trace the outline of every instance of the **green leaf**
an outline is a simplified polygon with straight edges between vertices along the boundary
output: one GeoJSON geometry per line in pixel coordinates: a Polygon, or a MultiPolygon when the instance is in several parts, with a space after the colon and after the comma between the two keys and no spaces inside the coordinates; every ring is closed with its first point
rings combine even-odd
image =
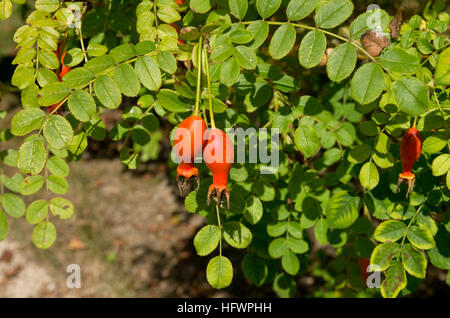
{"type": "Polygon", "coordinates": [[[42,110],[38,108],[29,108],[20,111],[13,116],[11,123],[11,133],[17,136],[23,136],[29,133],[34,130],[40,129],[41,128],[46,116],[42,110]]]}
{"type": "Polygon", "coordinates": [[[253,34],[251,31],[244,29],[236,29],[231,32],[230,31],[229,37],[233,43],[240,44],[245,44],[253,40],[254,35],[253,34]]]}
{"type": "Polygon", "coordinates": [[[245,219],[251,224],[255,224],[259,222],[262,217],[263,213],[263,206],[261,202],[257,197],[253,196],[249,196],[246,201],[246,209],[245,209],[243,214],[245,219]]]}
{"type": "Polygon", "coordinates": [[[68,200],[64,198],[59,197],[55,197],[50,200],[50,206],[49,204],[50,209],[53,214],[53,215],[58,216],[62,219],[68,219],[73,215],[74,211],[74,207],[72,203],[68,200]]]}
{"type": "Polygon", "coordinates": [[[210,260],[208,264],[206,272],[207,276],[207,279],[209,283],[213,288],[220,289],[230,286],[233,276],[233,268],[231,263],[227,257],[221,256],[217,256],[210,260]]]}
{"type": "Polygon", "coordinates": [[[68,50],[66,56],[65,56],[63,61],[66,66],[70,67],[74,67],[81,63],[83,61],[84,57],[83,51],[79,48],[73,48],[68,50]]]}
{"type": "Polygon", "coordinates": [[[48,143],[53,147],[57,149],[61,149],[68,146],[72,142],[73,136],[73,130],[69,122],[63,117],[59,115],[51,115],[46,122],[44,126],[43,131],[45,137],[48,143]]]}
{"type": "Polygon", "coordinates": [[[160,70],[157,63],[152,57],[147,56],[143,56],[138,58],[136,62],[135,69],[138,75],[141,82],[144,86],[150,90],[155,91],[159,89],[162,83],[161,75],[160,70]]]}
{"type": "Polygon", "coordinates": [[[351,81],[351,89],[352,95],[355,100],[361,104],[367,104],[373,101],[380,95],[383,90],[385,84],[383,71],[379,65],[374,63],[368,63],[359,68],[355,73],[351,81]]]}
{"type": "Polygon", "coordinates": [[[11,79],[11,84],[17,87],[22,90],[26,88],[28,86],[34,83],[34,81],[35,69],[27,66],[25,65],[19,65],[15,70],[13,75],[11,79]]]}
{"type": "Polygon", "coordinates": [[[167,51],[162,51],[157,54],[156,59],[161,69],[170,74],[174,74],[177,69],[177,62],[173,54],[167,51]]]}
{"type": "Polygon", "coordinates": [[[7,236],[9,232],[9,224],[8,224],[6,216],[3,211],[0,210],[0,241],[4,240],[7,236]]]}
{"type": "Polygon", "coordinates": [[[320,147],[320,142],[318,137],[313,127],[309,126],[300,126],[295,130],[294,139],[295,144],[298,149],[303,152],[306,157],[310,157],[315,154],[320,147]]]}
{"type": "Polygon", "coordinates": [[[348,157],[348,161],[352,163],[360,163],[366,160],[372,154],[373,150],[370,146],[365,144],[360,144],[362,145],[358,145],[351,149],[351,150],[348,157]]]}
{"type": "Polygon", "coordinates": [[[159,121],[157,117],[151,113],[142,118],[141,120],[143,125],[146,130],[151,131],[157,131],[159,127],[159,121]]]}
{"type": "Polygon", "coordinates": [[[46,249],[50,247],[55,242],[56,238],[56,230],[54,225],[50,222],[42,222],[36,226],[33,232],[33,241],[36,246],[37,247],[41,249],[46,249]]]}
{"type": "Polygon", "coordinates": [[[367,189],[370,190],[374,188],[378,185],[379,181],[379,174],[377,168],[374,163],[370,162],[368,162],[362,166],[359,176],[360,180],[362,186],[367,189]]]}
{"type": "Polygon", "coordinates": [[[221,237],[221,233],[219,227],[215,225],[206,225],[195,235],[194,240],[194,246],[198,255],[205,256],[209,254],[214,251],[219,243],[221,237]]]}
{"type": "Polygon", "coordinates": [[[135,57],[136,55],[136,51],[135,46],[131,43],[124,43],[112,49],[109,53],[109,55],[113,57],[116,62],[116,63],[120,63],[135,57]]]}
{"type": "Polygon", "coordinates": [[[276,30],[270,42],[269,48],[269,52],[273,59],[280,59],[287,55],[292,49],[295,43],[296,38],[296,34],[295,27],[290,24],[284,24],[276,30]]]}
{"type": "Polygon", "coordinates": [[[450,85],[450,48],[447,48],[439,54],[439,55],[435,71],[435,80],[436,84],[441,85],[450,85]]]}
{"type": "Polygon", "coordinates": [[[295,296],[296,291],[297,287],[296,288],[296,283],[293,278],[283,273],[279,273],[275,278],[273,282],[273,289],[278,296],[278,297],[283,298],[290,298],[295,296]]]}
{"type": "Polygon", "coordinates": [[[304,18],[310,14],[315,8],[317,4],[318,0],[291,0],[288,5],[286,10],[286,14],[288,19],[288,21],[295,21],[300,20],[304,18]]]}
{"type": "MultiPolygon", "coordinates": [[[[16,173],[11,177],[9,178],[5,175],[4,174],[0,176],[0,179],[4,186],[8,189],[14,192],[20,193],[21,188],[21,184],[24,178],[23,177],[20,173],[16,173]]],[[[16,159],[15,162],[17,161],[16,159]]]]}
{"type": "Polygon", "coordinates": [[[433,248],[436,245],[433,236],[426,228],[417,226],[411,226],[408,231],[407,233],[407,237],[411,244],[420,249],[424,250],[433,248]]]}
{"type": "Polygon", "coordinates": [[[295,238],[302,239],[303,237],[303,229],[302,225],[298,222],[294,221],[290,221],[287,225],[287,230],[290,235],[295,238]]]}
{"type": "Polygon", "coordinates": [[[107,55],[103,55],[89,60],[84,66],[86,68],[98,76],[102,74],[110,69],[115,66],[115,61],[111,56],[107,55]]]}
{"type": "Polygon", "coordinates": [[[432,165],[432,171],[434,176],[440,176],[446,173],[450,170],[450,154],[441,154],[433,160],[432,165]]]}
{"type": "Polygon", "coordinates": [[[41,48],[38,52],[37,56],[38,56],[39,63],[48,68],[54,70],[58,69],[60,65],[58,58],[55,53],[48,50],[42,49],[41,48]]]}
{"type": "Polygon", "coordinates": [[[328,76],[332,81],[339,82],[348,77],[352,73],[354,69],[356,64],[357,58],[356,50],[354,46],[348,43],[342,43],[335,48],[331,53],[327,61],[326,68],[328,76]]]}
{"type": "Polygon", "coordinates": [[[21,184],[21,194],[25,196],[34,194],[35,193],[39,191],[42,187],[44,183],[44,177],[40,175],[36,175],[34,176],[29,176],[24,179],[21,184]]]}
{"type": "Polygon", "coordinates": [[[332,195],[326,206],[326,211],[328,226],[329,228],[342,229],[348,227],[355,222],[358,217],[359,213],[359,209],[360,199],[359,197],[349,195],[346,191],[340,191],[332,195]]]}
{"type": "Polygon", "coordinates": [[[34,58],[36,54],[36,50],[32,47],[23,47],[17,52],[16,56],[12,62],[10,63],[13,64],[19,64],[26,63],[30,61],[34,58]]]}
{"type": "Polygon", "coordinates": [[[300,268],[300,263],[298,259],[297,255],[290,250],[286,250],[285,254],[282,256],[281,263],[283,268],[288,274],[293,275],[293,276],[297,274],[300,268]]]}
{"type": "Polygon", "coordinates": [[[396,241],[404,236],[407,230],[406,226],[403,222],[396,220],[388,220],[381,223],[376,229],[374,233],[374,237],[377,241],[384,242],[392,241],[392,242],[396,241]]]}
{"type": "Polygon", "coordinates": [[[4,0],[0,2],[0,20],[5,20],[9,18],[11,16],[12,12],[12,5],[11,0],[4,0]]]}
{"type": "Polygon", "coordinates": [[[92,116],[96,113],[96,105],[94,100],[88,92],[81,90],[75,90],[68,100],[68,106],[71,113],[75,118],[82,122],[86,122],[90,120],[92,116]]]}
{"type": "Polygon", "coordinates": [[[59,7],[59,0],[36,0],[36,1],[35,5],[38,10],[40,10],[48,12],[52,12],[56,11],[59,7]]]}
{"type": "Polygon", "coordinates": [[[400,247],[398,243],[393,243],[389,242],[387,243],[383,243],[376,246],[371,255],[370,260],[370,265],[376,265],[379,267],[379,271],[384,271],[390,267],[393,258],[398,256],[400,252],[400,247]]]}
{"type": "Polygon", "coordinates": [[[158,9],[157,14],[158,18],[164,22],[168,24],[173,23],[181,19],[181,17],[177,10],[173,7],[167,6],[163,6],[158,9]]]}
{"type": "Polygon", "coordinates": [[[427,89],[421,81],[416,78],[404,78],[395,83],[393,91],[395,100],[400,109],[408,114],[415,116],[423,113],[427,110],[429,102],[428,94],[427,89]]]}
{"type": "Polygon", "coordinates": [[[354,8],[353,3],[349,0],[331,0],[326,3],[318,9],[316,14],[315,19],[317,26],[323,28],[327,29],[336,27],[344,22],[349,18],[352,13],[354,8]]]}
{"type": "Polygon", "coordinates": [[[47,163],[47,167],[51,173],[55,175],[61,177],[65,178],[64,177],[68,176],[69,172],[69,167],[65,160],[61,158],[56,156],[53,156],[48,159],[47,163]]]}
{"type": "Polygon", "coordinates": [[[26,141],[19,149],[17,156],[17,167],[24,173],[29,173],[33,175],[39,174],[44,168],[47,157],[46,149],[40,139],[33,139],[35,140],[26,141]]]}
{"type": "Polygon", "coordinates": [[[136,54],[139,55],[144,55],[153,51],[156,50],[156,46],[155,46],[154,42],[150,41],[142,41],[136,44],[136,54]]]}
{"type": "Polygon", "coordinates": [[[402,262],[405,269],[408,273],[418,278],[425,278],[426,273],[427,261],[424,254],[410,244],[405,244],[402,251],[402,262]]]}
{"type": "Polygon", "coordinates": [[[302,66],[306,68],[311,68],[318,65],[322,59],[327,45],[325,36],[321,31],[313,30],[308,32],[302,40],[298,51],[299,57],[299,61],[302,66]]]}
{"type": "Polygon", "coordinates": [[[185,112],[190,110],[190,109],[189,105],[181,100],[176,92],[166,89],[161,89],[158,94],[157,97],[156,103],[160,106],[169,111],[174,112],[185,112]]]}
{"type": "Polygon", "coordinates": [[[198,13],[204,13],[208,12],[211,8],[211,0],[191,0],[189,3],[190,8],[195,12],[198,13]]]}
{"type": "Polygon", "coordinates": [[[37,224],[41,222],[45,219],[48,214],[48,205],[47,201],[43,200],[36,200],[29,205],[26,211],[26,220],[31,224],[37,224]]]}
{"type": "Polygon", "coordinates": [[[221,35],[216,38],[212,46],[211,60],[214,62],[220,62],[225,60],[234,53],[234,47],[231,41],[227,36],[223,35],[221,35]]]}
{"type": "Polygon", "coordinates": [[[99,100],[106,108],[113,109],[118,108],[122,100],[122,96],[120,92],[119,88],[117,84],[111,77],[107,76],[98,77],[94,83],[94,90],[96,95],[99,100]]]}
{"type": "Polygon", "coordinates": [[[231,57],[223,63],[221,68],[220,75],[220,82],[228,86],[233,86],[231,85],[235,84],[239,77],[240,73],[240,69],[239,65],[234,57],[231,57]]]}
{"type": "Polygon", "coordinates": [[[251,242],[252,238],[252,234],[249,229],[239,222],[232,221],[224,224],[223,227],[223,236],[226,242],[235,248],[246,248],[251,242]]]}
{"type": "Polygon", "coordinates": [[[379,134],[378,133],[377,141],[374,149],[380,153],[384,154],[388,153],[389,149],[389,138],[386,134],[383,133],[379,134]]]}
{"type": "Polygon", "coordinates": [[[133,97],[137,96],[141,88],[140,82],[138,76],[132,66],[128,64],[120,64],[114,71],[114,78],[121,92],[126,96],[133,97]]]}
{"type": "Polygon", "coordinates": [[[231,14],[237,18],[237,19],[242,20],[244,17],[247,11],[248,7],[248,0],[228,0],[228,4],[230,9],[231,14]]]}
{"type": "Polygon", "coordinates": [[[247,30],[253,33],[253,41],[250,45],[251,48],[255,49],[261,46],[265,41],[268,35],[269,31],[269,26],[267,22],[262,20],[259,20],[252,22],[248,25],[247,30]]]}
{"type": "MultiPolygon", "coordinates": [[[[44,87],[52,83],[54,83],[58,82],[58,78],[56,73],[46,68],[42,67],[38,69],[36,78],[38,83],[41,87],[44,87]]],[[[33,81],[32,85],[34,83],[33,81]]]]}
{"type": "Polygon", "coordinates": [[[54,175],[50,175],[47,179],[47,186],[50,191],[56,194],[58,194],[63,195],[67,193],[68,189],[68,185],[67,181],[63,178],[54,175]]]}
{"type": "Polygon", "coordinates": [[[316,224],[314,228],[314,233],[317,240],[320,244],[325,245],[328,243],[327,230],[328,232],[328,225],[326,219],[322,218],[316,223],[316,224]]]}
{"type": "Polygon", "coordinates": [[[442,133],[435,133],[424,140],[422,148],[422,151],[427,154],[433,154],[437,153],[443,149],[446,145],[445,135],[442,133]]]}
{"type": "Polygon", "coordinates": [[[11,216],[11,217],[18,218],[22,217],[25,213],[25,204],[22,198],[14,194],[10,193],[6,193],[1,196],[1,202],[5,212],[11,216]]]}
{"type": "Polygon", "coordinates": [[[386,273],[386,279],[382,282],[381,287],[381,293],[383,297],[388,298],[396,298],[400,291],[406,287],[407,283],[406,274],[404,269],[400,261],[396,261],[391,264],[389,269],[386,273]]]}
{"type": "Polygon", "coordinates": [[[408,54],[403,50],[397,48],[393,48],[395,49],[385,51],[379,58],[381,65],[386,69],[392,72],[407,73],[407,74],[414,73],[418,70],[420,65],[419,61],[416,56],[408,54]]]}
{"type": "Polygon", "coordinates": [[[55,104],[59,102],[69,95],[71,92],[70,88],[66,84],[59,82],[55,82],[47,85],[39,92],[38,99],[38,103],[43,106],[50,106],[55,104]]]}
{"type": "Polygon", "coordinates": [[[284,237],[279,237],[272,241],[269,245],[268,249],[269,255],[273,258],[281,258],[285,253],[288,248],[287,241],[284,237]]]}
{"type": "Polygon", "coordinates": [[[234,56],[236,60],[236,61],[240,66],[241,67],[245,69],[255,69],[257,64],[257,60],[255,52],[250,48],[245,46],[240,45],[240,46],[235,47],[234,52],[234,56]]]}
{"type": "Polygon", "coordinates": [[[273,15],[278,9],[280,7],[282,0],[256,0],[256,7],[259,14],[263,19],[266,19],[273,15]]]}
{"type": "Polygon", "coordinates": [[[254,254],[248,254],[243,257],[241,267],[244,275],[249,281],[257,286],[261,286],[264,282],[268,275],[268,266],[264,261],[254,254]]]}
{"type": "Polygon", "coordinates": [[[27,87],[22,91],[21,96],[21,101],[24,108],[39,108],[38,100],[37,97],[39,90],[39,89],[38,85],[34,84],[27,87]]]}
{"type": "Polygon", "coordinates": [[[63,77],[62,82],[68,86],[70,88],[74,89],[83,87],[87,85],[95,76],[91,71],[86,68],[82,67],[78,68],[77,68],[70,71],[63,77]]]}
{"type": "Polygon", "coordinates": [[[287,238],[287,247],[295,253],[298,254],[302,254],[306,253],[309,249],[309,245],[308,244],[305,240],[295,238],[291,236],[287,238]]]}

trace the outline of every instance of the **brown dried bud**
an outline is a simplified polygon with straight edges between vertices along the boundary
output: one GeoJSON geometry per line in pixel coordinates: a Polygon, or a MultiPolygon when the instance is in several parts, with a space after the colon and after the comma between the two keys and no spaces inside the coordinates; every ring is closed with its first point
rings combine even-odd
{"type": "Polygon", "coordinates": [[[402,8],[398,8],[396,14],[391,22],[389,26],[390,26],[391,34],[391,38],[395,39],[396,41],[398,38],[398,34],[400,30],[400,27],[402,23],[402,8]]]}
{"type": "Polygon", "coordinates": [[[375,57],[380,55],[382,50],[390,44],[389,40],[385,35],[381,34],[377,34],[376,32],[369,30],[367,30],[363,35],[361,39],[361,42],[365,50],[371,55],[375,57]]]}

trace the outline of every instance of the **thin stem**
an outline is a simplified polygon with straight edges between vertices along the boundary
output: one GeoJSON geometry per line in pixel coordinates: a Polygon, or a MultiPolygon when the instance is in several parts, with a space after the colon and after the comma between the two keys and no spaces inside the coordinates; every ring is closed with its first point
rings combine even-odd
{"type": "Polygon", "coordinates": [[[196,95],[195,108],[194,115],[198,117],[199,106],[201,87],[202,65],[202,50],[203,52],[202,45],[202,37],[200,37],[199,40],[197,50],[197,56],[198,54],[197,61],[197,69],[198,67],[197,82],[196,95]]]}
{"type": "Polygon", "coordinates": [[[222,256],[222,227],[220,218],[220,214],[218,205],[216,205],[216,208],[217,220],[220,233],[219,248],[219,255],[222,256]]]}
{"type": "Polygon", "coordinates": [[[208,56],[205,45],[203,48],[203,52],[205,64],[205,70],[207,78],[208,90],[208,96],[209,106],[210,116],[211,126],[213,129],[216,128],[214,120],[214,113],[212,107],[212,102],[211,83],[209,69],[209,60],[208,56]]]}
{"type": "MultiPolygon", "coordinates": [[[[306,25],[288,22],[280,22],[268,21],[266,22],[270,25],[279,25],[290,24],[296,27],[311,30],[316,30],[323,33],[341,40],[346,42],[352,45],[356,48],[358,49],[371,59],[372,61],[377,62],[377,60],[368,52],[363,48],[352,41],[346,38],[328,31],[319,28],[306,25]]],[[[245,22],[240,22],[243,24],[249,24],[256,21],[247,21],[245,22]]]]}
{"type": "Polygon", "coordinates": [[[407,233],[413,222],[416,217],[423,207],[425,202],[427,199],[426,197],[425,200],[417,210],[413,217],[411,219],[407,226],[407,228],[401,242],[400,249],[401,251],[403,248],[405,239],[407,235],[407,233]]]}

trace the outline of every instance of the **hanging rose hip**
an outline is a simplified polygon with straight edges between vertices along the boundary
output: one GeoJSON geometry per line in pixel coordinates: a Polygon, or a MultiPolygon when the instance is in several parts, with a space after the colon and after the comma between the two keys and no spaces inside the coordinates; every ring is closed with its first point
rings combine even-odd
{"type": "Polygon", "coordinates": [[[399,175],[398,185],[397,188],[398,188],[402,181],[406,180],[408,184],[408,190],[406,196],[407,198],[414,185],[415,180],[415,176],[412,170],[415,163],[421,155],[422,147],[422,140],[421,136],[415,125],[407,131],[403,137],[400,149],[400,153],[402,165],[402,171],[399,175]]]}
{"type": "Polygon", "coordinates": [[[213,182],[209,187],[207,198],[207,204],[210,205],[210,197],[212,196],[215,201],[221,206],[224,197],[226,197],[227,203],[227,207],[229,210],[230,202],[230,193],[227,184],[229,171],[234,161],[234,151],[231,139],[222,130],[215,128],[207,130],[207,143],[203,152],[203,159],[206,165],[213,175],[213,182]]]}
{"type": "Polygon", "coordinates": [[[200,179],[198,173],[198,169],[194,164],[195,157],[201,155],[206,143],[206,139],[203,138],[207,127],[204,121],[200,116],[192,115],[182,121],[177,129],[176,128],[174,139],[174,148],[179,160],[179,165],[177,168],[177,175],[176,179],[181,194],[185,194],[190,188],[188,181],[194,179],[197,181],[197,190],[200,184],[200,179]]]}

